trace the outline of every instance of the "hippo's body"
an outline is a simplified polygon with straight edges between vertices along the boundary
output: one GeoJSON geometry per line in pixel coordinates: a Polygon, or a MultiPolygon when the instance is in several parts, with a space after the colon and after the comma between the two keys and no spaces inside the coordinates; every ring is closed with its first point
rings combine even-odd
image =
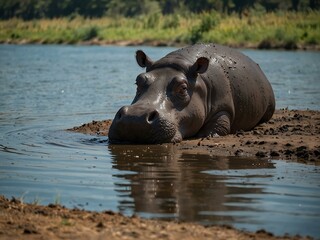
{"type": "Polygon", "coordinates": [[[275,107],[274,93],[269,82],[258,65],[249,58],[241,53],[228,47],[212,44],[196,44],[170,53],[154,63],[143,51],[137,51],[136,58],[139,65],[146,68],[146,73],[139,74],[136,80],[137,88],[137,93],[131,105],[123,107],[117,113],[109,130],[109,141],[116,142],[149,143],[178,142],[185,138],[196,137],[203,137],[211,135],[224,135],[241,130],[250,130],[260,123],[268,121],[272,117],[275,107]]]}

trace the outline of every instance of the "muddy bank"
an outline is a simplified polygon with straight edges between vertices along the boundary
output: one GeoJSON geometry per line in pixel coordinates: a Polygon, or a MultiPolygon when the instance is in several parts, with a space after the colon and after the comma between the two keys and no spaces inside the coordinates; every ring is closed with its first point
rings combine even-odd
{"type": "Polygon", "coordinates": [[[242,232],[227,226],[217,226],[205,227],[197,224],[172,222],[153,220],[147,220],[136,217],[126,217],[120,214],[108,211],[100,213],[74,209],[67,209],[59,205],[51,204],[47,206],[41,206],[29,204],[25,204],[14,198],[9,200],[0,195],[0,239],[191,239],[291,239],[308,239],[297,236],[293,237],[276,237],[271,234],[261,230],[254,233],[242,232]]]}
{"type": "MultiPolygon", "coordinates": [[[[43,45],[50,44],[73,45],[78,45],[91,46],[89,45],[98,46],[141,46],[164,47],[175,47],[179,48],[190,44],[185,42],[175,41],[148,40],[124,40],[116,41],[100,40],[95,38],[91,40],[86,41],[72,42],[63,42],[63,41],[52,43],[45,40],[15,39],[8,39],[4,41],[0,40],[0,44],[15,44],[19,45],[32,44],[39,44],[43,45]]],[[[247,43],[249,44],[229,44],[228,46],[233,48],[252,49],[277,50],[293,50],[316,51],[320,51],[320,45],[312,44],[299,44],[289,43],[285,44],[281,43],[277,44],[267,41],[262,41],[261,43],[255,44],[247,43]]]]}
{"type": "MultiPolygon", "coordinates": [[[[301,161],[307,163],[320,164],[320,112],[308,110],[289,110],[284,109],[276,111],[273,117],[269,122],[258,126],[253,130],[246,132],[240,131],[233,135],[210,138],[185,140],[176,146],[184,151],[190,151],[196,153],[204,151],[213,155],[220,156],[249,156],[264,157],[280,159],[289,159],[301,161]]],[[[111,120],[104,121],[95,121],[68,130],[95,135],[107,135],[111,120]]]]}

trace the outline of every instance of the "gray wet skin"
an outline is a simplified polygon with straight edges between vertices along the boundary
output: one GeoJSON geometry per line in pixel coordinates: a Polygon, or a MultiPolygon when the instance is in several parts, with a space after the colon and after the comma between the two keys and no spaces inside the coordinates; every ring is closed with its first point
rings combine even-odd
{"type": "Polygon", "coordinates": [[[241,130],[250,130],[260,123],[267,122],[273,115],[275,108],[275,99],[271,85],[258,65],[248,57],[233,49],[224,46],[213,44],[197,44],[174,51],[157,61],[153,61],[141,50],[136,51],[136,59],[139,66],[146,68],[146,72],[138,75],[136,79],[137,93],[131,105],[122,107],[115,116],[109,131],[109,139],[111,143],[152,143],[179,142],[186,138],[197,137],[204,137],[212,135],[225,135],[241,130]]]}

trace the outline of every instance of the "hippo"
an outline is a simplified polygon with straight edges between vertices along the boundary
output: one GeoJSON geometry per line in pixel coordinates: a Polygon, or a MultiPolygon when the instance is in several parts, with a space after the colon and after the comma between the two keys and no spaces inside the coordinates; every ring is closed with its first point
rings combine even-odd
{"type": "Polygon", "coordinates": [[[197,44],[174,51],[157,61],[153,61],[141,50],[136,51],[136,61],[140,67],[146,68],[146,72],[139,74],[136,79],[137,90],[131,105],[122,107],[116,114],[109,130],[108,136],[111,143],[134,143],[141,144],[176,143],[188,138],[200,138],[210,136],[221,136],[234,133],[241,130],[246,131],[253,129],[254,127],[271,119],[275,109],[275,100],[273,90],[269,82],[257,63],[235,49],[220,45],[212,44],[197,44]]]}

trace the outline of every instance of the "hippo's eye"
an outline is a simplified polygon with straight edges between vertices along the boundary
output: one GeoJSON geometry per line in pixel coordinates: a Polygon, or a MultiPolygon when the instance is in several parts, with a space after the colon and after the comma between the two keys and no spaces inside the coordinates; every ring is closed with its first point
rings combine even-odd
{"type": "Polygon", "coordinates": [[[183,98],[188,95],[188,83],[186,79],[178,77],[175,77],[171,82],[171,84],[170,84],[172,87],[174,95],[175,95],[180,98],[183,98]]]}
{"type": "Polygon", "coordinates": [[[135,83],[137,86],[136,96],[138,97],[144,92],[145,92],[148,87],[151,83],[151,78],[147,75],[145,73],[141,73],[143,74],[138,75],[136,79],[136,83],[135,83]]]}
{"type": "Polygon", "coordinates": [[[168,88],[168,96],[175,107],[182,108],[186,106],[190,100],[190,92],[191,90],[188,82],[186,78],[179,76],[178,77],[174,77],[170,83],[169,84],[167,90],[168,88]]]}
{"type": "Polygon", "coordinates": [[[183,83],[179,85],[176,90],[177,95],[182,98],[186,97],[188,94],[188,87],[186,83],[183,83]]]}

